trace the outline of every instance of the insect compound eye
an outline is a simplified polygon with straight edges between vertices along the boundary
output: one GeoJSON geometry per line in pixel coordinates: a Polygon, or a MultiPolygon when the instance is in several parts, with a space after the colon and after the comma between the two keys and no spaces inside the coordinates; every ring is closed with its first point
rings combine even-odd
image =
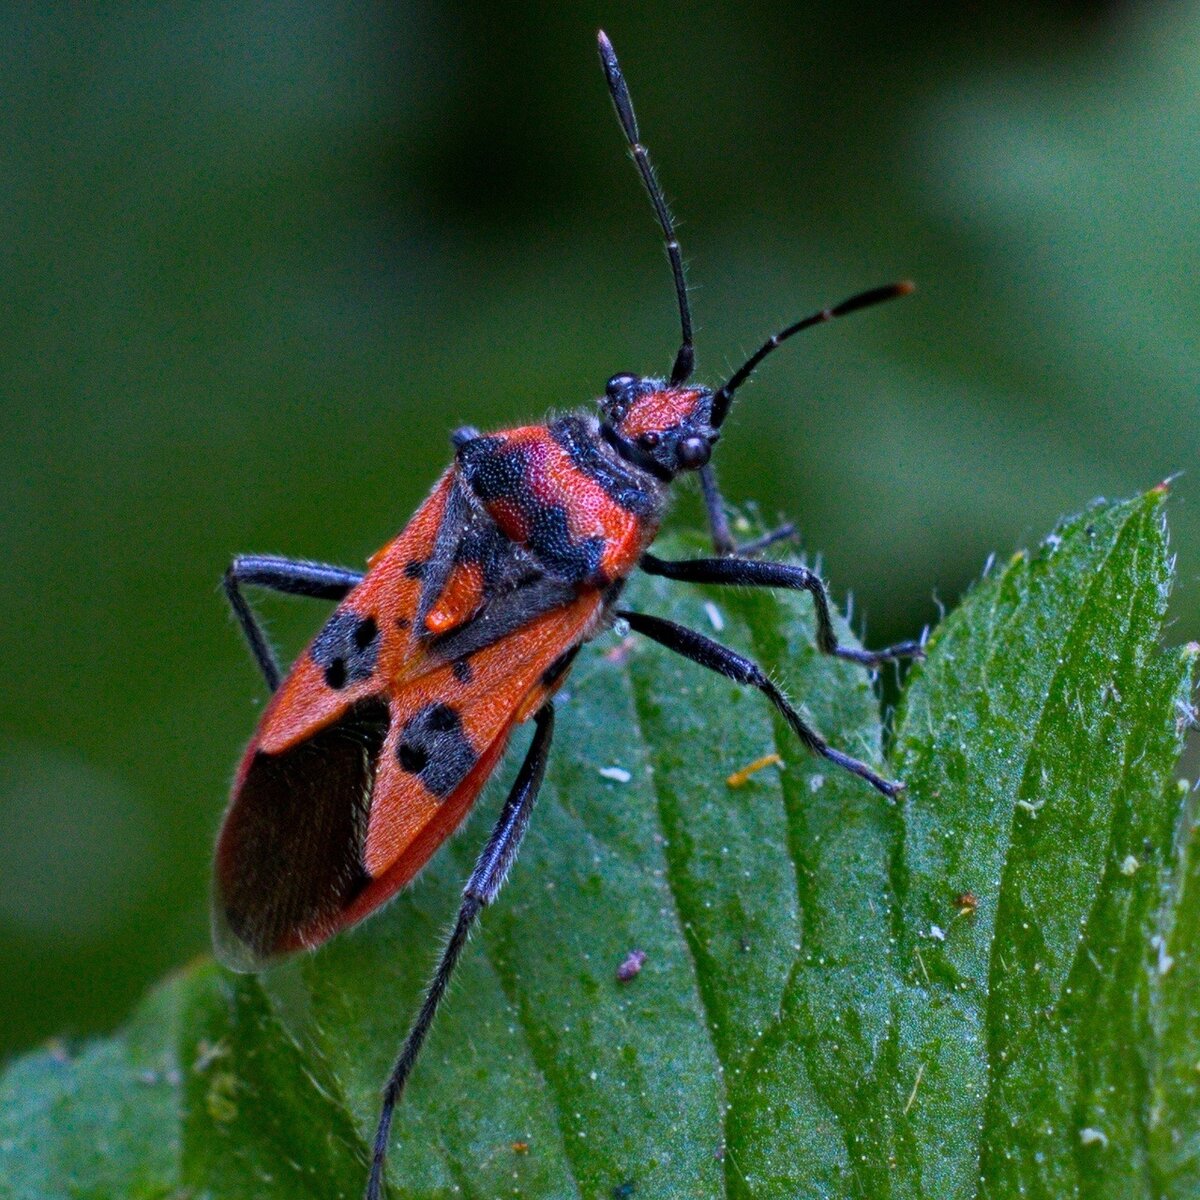
{"type": "Polygon", "coordinates": [[[622,415],[635,398],[637,388],[640,382],[639,376],[628,373],[620,373],[610,377],[605,386],[605,392],[614,415],[618,417],[622,415]]]}
{"type": "Polygon", "coordinates": [[[638,376],[628,373],[619,373],[610,377],[605,386],[605,390],[610,399],[627,399],[629,394],[636,386],[639,381],[638,376]]]}
{"type": "Polygon", "coordinates": [[[679,465],[685,469],[698,469],[707,464],[711,456],[711,445],[707,438],[694,435],[685,438],[678,444],[677,453],[679,465]]]}
{"type": "Polygon", "coordinates": [[[661,443],[661,435],[657,432],[652,430],[643,433],[637,437],[637,443],[640,448],[647,451],[652,451],[661,443]]]}

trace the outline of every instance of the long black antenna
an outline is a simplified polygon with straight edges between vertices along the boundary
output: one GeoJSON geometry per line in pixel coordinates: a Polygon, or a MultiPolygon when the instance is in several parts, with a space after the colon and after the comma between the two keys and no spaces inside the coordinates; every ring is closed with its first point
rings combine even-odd
{"type": "Polygon", "coordinates": [[[602,29],[597,36],[600,56],[613,102],[630,150],[662,230],[673,276],[681,325],[682,340],[671,371],[670,382],[673,386],[686,382],[693,372],[695,359],[690,309],[688,303],[680,245],[675,235],[672,218],[644,146],[640,143],[636,119],[629,91],[611,42],[602,29]]]}
{"type": "Polygon", "coordinates": [[[714,395],[710,423],[715,429],[723,423],[735,393],[767,355],[793,336],[803,330],[880,303],[911,294],[916,288],[910,280],[896,283],[874,288],[855,295],[833,307],[825,308],[789,326],[767,340],[730,378],[714,395]]]}

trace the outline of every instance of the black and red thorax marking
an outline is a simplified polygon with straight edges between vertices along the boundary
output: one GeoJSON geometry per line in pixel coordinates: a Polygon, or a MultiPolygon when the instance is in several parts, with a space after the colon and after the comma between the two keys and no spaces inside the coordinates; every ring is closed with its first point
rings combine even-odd
{"type": "Polygon", "coordinates": [[[621,375],[621,405],[607,398],[602,419],[579,410],[538,426],[529,426],[461,441],[456,461],[461,481],[483,507],[505,539],[528,552],[547,575],[582,586],[601,588],[628,575],[657,533],[664,513],[667,486],[680,466],[672,460],[670,447],[704,425],[709,394],[697,388],[669,388],[656,381],[636,381],[621,375]]]}

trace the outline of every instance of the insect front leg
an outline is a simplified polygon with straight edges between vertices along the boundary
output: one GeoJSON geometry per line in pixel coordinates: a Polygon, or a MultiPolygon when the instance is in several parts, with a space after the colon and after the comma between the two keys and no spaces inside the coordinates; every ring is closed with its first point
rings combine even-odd
{"type": "Polygon", "coordinates": [[[245,584],[283,593],[324,600],[341,600],[362,580],[362,573],[345,568],[269,555],[242,555],[234,558],[223,577],[223,587],[229,603],[240,624],[252,654],[272,692],[277,689],[282,677],[281,670],[262,625],[241,590],[245,584]]]}
{"type": "Polygon", "coordinates": [[[718,485],[714,468],[710,462],[699,470],[700,484],[714,548],[717,554],[724,556],[757,554],[771,545],[794,537],[796,530],[793,524],[785,523],[756,539],[740,545],[734,539],[725,510],[725,504],[718,485]]]}
{"type": "Polygon", "coordinates": [[[648,574],[685,582],[783,588],[808,591],[813,596],[817,623],[817,645],[821,652],[869,667],[907,657],[922,657],[924,652],[921,642],[910,640],[874,651],[840,646],[833,626],[827,592],[819,576],[805,567],[782,563],[740,559],[736,557],[677,561],[663,560],[645,553],[639,565],[648,574]]]}
{"type": "Polygon", "coordinates": [[[454,928],[425,994],[422,1006],[407,1036],[384,1089],[381,1113],[374,1143],[371,1169],[365,1194],[367,1200],[378,1200],[382,1193],[383,1173],[393,1112],[425,1040],[469,934],[481,911],[495,899],[519,851],[544,775],[554,727],[554,708],[547,702],[535,715],[535,732],[525,758],[497,822],[463,890],[463,897],[454,928]]]}
{"type": "Polygon", "coordinates": [[[689,628],[664,619],[621,609],[617,615],[627,621],[631,629],[646,636],[688,659],[740,684],[752,686],[763,692],[773,703],[805,746],[814,753],[862,778],[891,800],[903,790],[903,784],[886,780],[864,763],[830,746],[823,737],[808,725],[761,668],[751,660],[689,628]]]}

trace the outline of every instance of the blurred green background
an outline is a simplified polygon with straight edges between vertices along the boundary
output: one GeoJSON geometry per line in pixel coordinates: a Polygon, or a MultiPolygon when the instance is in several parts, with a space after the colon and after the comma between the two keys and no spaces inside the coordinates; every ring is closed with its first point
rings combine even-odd
{"type": "MultiPolygon", "coordinates": [[[[769,332],[814,307],[894,276],[919,280],[917,297],[807,335],[774,358],[742,396],[717,459],[730,495],[796,519],[841,597],[852,591],[872,641],[912,635],[964,589],[991,552],[1006,555],[1097,494],[1128,495],[1195,461],[1200,350],[1200,9],[1194,4],[871,4],[598,4],[75,6],[0,14],[3,304],[0,437],[5,621],[0,755],[0,1052],[112,1025],[153,977],[206,950],[208,858],[231,772],[264,696],[217,588],[232,553],[266,550],[355,565],[402,524],[448,458],[447,430],[460,423],[499,427],[593,398],[615,370],[666,371],[677,342],[669,279],[648,207],[624,154],[594,53],[594,30],[604,23],[624,60],[645,134],[680,219],[699,331],[700,376],[715,383],[769,332]]],[[[1176,603],[1179,641],[1200,630],[1200,518],[1186,474],[1171,509],[1182,572],[1176,603]]],[[[320,605],[266,602],[279,639],[295,649],[321,620],[320,605]]],[[[679,520],[696,520],[694,495],[680,503],[679,520]]]]}

